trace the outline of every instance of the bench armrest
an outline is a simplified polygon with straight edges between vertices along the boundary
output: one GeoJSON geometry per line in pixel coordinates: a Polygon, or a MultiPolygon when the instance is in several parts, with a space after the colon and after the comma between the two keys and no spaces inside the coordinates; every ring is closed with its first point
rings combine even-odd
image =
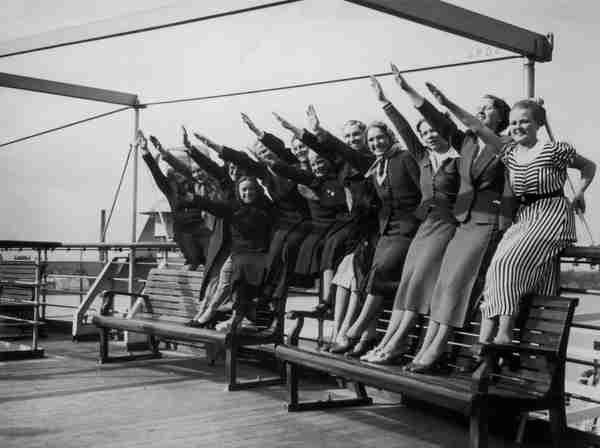
{"type": "Polygon", "coordinates": [[[114,296],[119,295],[142,298],[147,303],[148,299],[148,295],[137,293],[132,293],[124,292],[116,290],[105,290],[100,293],[102,300],[102,305],[100,309],[100,314],[105,316],[110,314],[110,312],[113,308],[114,304],[114,296]]]}
{"type": "Polygon", "coordinates": [[[292,329],[288,337],[288,344],[290,345],[297,346],[299,342],[299,337],[304,325],[304,319],[307,313],[302,311],[291,311],[286,313],[286,317],[292,320],[296,320],[296,323],[292,329]]]}

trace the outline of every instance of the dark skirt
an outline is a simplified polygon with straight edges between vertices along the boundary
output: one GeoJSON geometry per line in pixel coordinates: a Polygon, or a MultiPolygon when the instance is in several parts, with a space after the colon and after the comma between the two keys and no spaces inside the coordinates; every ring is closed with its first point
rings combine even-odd
{"type": "Polygon", "coordinates": [[[359,241],[360,227],[358,220],[342,222],[336,223],[327,233],[322,252],[320,270],[336,269],[343,258],[354,251],[359,241]]]}
{"type": "Polygon", "coordinates": [[[402,271],[400,283],[396,292],[394,304],[395,309],[409,310],[421,314],[428,314],[434,287],[437,281],[440,268],[445,251],[456,230],[456,222],[448,219],[443,218],[431,212],[426,219],[420,226],[410,245],[402,271]]]}
{"type": "Polygon", "coordinates": [[[304,239],[299,249],[294,271],[299,276],[313,276],[321,272],[321,257],[325,240],[329,231],[335,223],[324,223],[311,221],[310,230],[304,239]]]}
{"type": "Polygon", "coordinates": [[[204,265],[206,261],[206,252],[210,236],[210,232],[204,227],[198,226],[198,230],[190,231],[178,229],[174,229],[173,235],[173,239],[182,253],[185,260],[185,264],[192,265],[204,265]]]}
{"type": "Polygon", "coordinates": [[[395,235],[382,235],[377,242],[370,270],[366,279],[365,293],[379,296],[392,297],[398,288],[405,260],[413,238],[402,234],[395,235]]]}
{"type": "Polygon", "coordinates": [[[267,254],[263,252],[244,252],[240,253],[231,253],[232,267],[232,275],[231,280],[232,288],[235,288],[241,285],[248,287],[254,287],[258,288],[262,286],[265,278],[267,254]]]}
{"type": "Polygon", "coordinates": [[[267,257],[266,277],[263,294],[266,298],[279,299],[284,298],[293,273],[300,248],[303,241],[310,232],[311,228],[309,221],[303,221],[287,228],[277,229],[273,236],[267,257]]]}
{"type": "Polygon", "coordinates": [[[483,290],[485,273],[500,238],[501,233],[495,224],[478,224],[470,221],[459,226],[454,236],[448,245],[442,261],[438,279],[435,286],[431,302],[431,319],[439,323],[459,328],[463,326],[469,309],[473,307],[473,302],[478,299],[483,290]]]}

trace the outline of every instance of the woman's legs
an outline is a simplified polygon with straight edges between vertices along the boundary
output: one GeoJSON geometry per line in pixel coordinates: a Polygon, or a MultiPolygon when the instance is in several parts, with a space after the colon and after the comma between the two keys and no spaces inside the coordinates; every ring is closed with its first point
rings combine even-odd
{"type": "Polygon", "coordinates": [[[400,351],[399,348],[404,341],[410,329],[413,325],[415,320],[419,314],[413,311],[408,310],[404,310],[399,326],[393,334],[388,340],[382,348],[381,351],[389,355],[398,353],[400,351]]]}
{"type": "Polygon", "coordinates": [[[431,322],[429,326],[437,328],[435,335],[428,343],[427,347],[421,349],[415,358],[415,362],[424,365],[430,365],[437,361],[444,352],[446,348],[448,340],[452,332],[453,328],[445,324],[441,324],[433,321],[433,326],[431,322]]]}
{"type": "Polygon", "coordinates": [[[333,276],[334,276],[334,269],[325,269],[322,273],[322,278],[321,276],[322,281],[321,290],[322,295],[320,299],[324,303],[330,303],[330,294],[333,276]]]}
{"type": "Polygon", "coordinates": [[[500,315],[498,321],[499,319],[498,329],[497,333],[493,341],[494,343],[503,344],[508,344],[512,343],[512,334],[514,326],[514,316],[508,315],[500,315]]]}
{"type": "Polygon", "coordinates": [[[383,297],[375,295],[369,294],[364,303],[356,320],[348,330],[347,333],[348,337],[359,338],[371,322],[373,322],[380,311],[383,300],[383,297]]]}
{"type": "Polygon", "coordinates": [[[345,339],[345,332],[341,331],[342,327],[347,315],[347,311],[349,307],[349,303],[350,291],[342,286],[336,285],[336,293],[334,313],[333,332],[331,340],[335,342],[341,337],[345,339]]]}

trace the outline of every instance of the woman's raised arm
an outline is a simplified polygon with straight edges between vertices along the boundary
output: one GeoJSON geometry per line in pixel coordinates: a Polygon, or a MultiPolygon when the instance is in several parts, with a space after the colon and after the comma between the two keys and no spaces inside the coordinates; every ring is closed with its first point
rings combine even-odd
{"type": "Polygon", "coordinates": [[[426,86],[439,103],[445,107],[462,123],[479,137],[486,143],[491,145],[499,151],[501,151],[504,145],[503,140],[492,130],[483,124],[479,119],[462,108],[450,100],[436,87],[430,83],[426,83],[426,86]]]}

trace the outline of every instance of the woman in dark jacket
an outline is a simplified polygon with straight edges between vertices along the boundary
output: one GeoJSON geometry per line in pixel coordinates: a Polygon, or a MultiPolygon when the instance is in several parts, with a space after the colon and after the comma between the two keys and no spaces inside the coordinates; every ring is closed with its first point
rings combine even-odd
{"type": "MultiPolygon", "coordinates": [[[[206,143],[217,152],[224,161],[240,167],[250,175],[260,179],[273,201],[275,221],[272,226],[274,230],[270,243],[267,261],[267,272],[263,297],[267,299],[281,299],[285,297],[300,245],[310,228],[306,220],[309,216],[308,205],[305,199],[298,192],[296,183],[275,173],[265,165],[257,162],[244,153],[215,143],[207,140],[206,143]]],[[[260,139],[255,145],[255,154],[264,161],[278,162],[283,159],[287,162],[297,163],[297,159],[293,155],[278,138],[270,134],[259,131],[247,116],[243,115],[244,120],[260,139]],[[276,148],[272,153],[263,143],[263,141],[276,148]]]]}
{"type": "Polygon", "coordinates": [[[268,250],[271,233],[271,225],[273,221],[271,202],[266,198],[260,185],[254,177],[243,176],[236,182],[235,189],[236,201],[219,201],[196,197],[191,202],[192,206],[205,210],[229,223],[231,238],[231,253],[232,273],[231,278],[233,302],[234,307],[247,317],[248,307],[252,299],[260,295],[266,272],[268,250]]]}
{"type": "Polygon", "coordinates": [[[348,148],[344,145],[331,145],[332,149],[371,182],[378,196],[380,205],[377,216],[377,239],[374,256],[368,267],[368,273],[362,288],[366,298],[359,315],[346,332],[347,345],[354,348],[348,353],[353,356],[363,356],[373,343],[373,339],[359,338],[377,315],[384,297],[394,294],[400,281],[400,275],[408,249],[420,223],[415,214],[421,198],[419,183],[419,168],[415,159],[409,151],[401,151],[395,142],[395,136],[384,122],[373,122],[366,129],[365,140],[370,150],[369,155],[348,148]]]}
{"type": "Polygon", "coordinates": [[[146,163],[157,185],[168,201],[172,211],[173,221],[173,238],[184,256],[186,268],[194,270],[205,262],[204,245],[207,236],[205,222],[200,209],[184,206],[184,199],[187,194],[195,194],[193,173],[190,168],[185,165],[163,148],[155,137],[150,137],[153,144],[166,162],[173,167],[165,175],[160,169],[156,160],[149,151],[147,141],[142,131],[139,131],[136,143],[142,152],[142,158],[146,163]]]}

